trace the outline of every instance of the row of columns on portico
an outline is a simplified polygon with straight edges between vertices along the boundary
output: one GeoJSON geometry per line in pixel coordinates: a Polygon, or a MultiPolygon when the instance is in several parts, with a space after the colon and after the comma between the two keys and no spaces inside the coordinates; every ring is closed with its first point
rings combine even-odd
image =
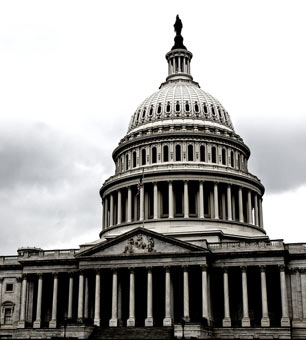
{"type": "MultiPolygon", "coordinates": [[[[246,200],[246,218],[244,214],[243,188],[238,185],[238,217],[235,216],[235,209],[236,201],[232,191],[232,185],[227,183],[225,192],[220,193],[222,194],[219,200],[219,182],[213,182],[213,188],[210,196],[212,209],[211,212],[211,217],[215,219],[220,219],[220,208],[224,214],[222,218],[232,222],[235,219],[242,223],[252,224],[263,228],[262,198],[254,191],[247,189],[246,200]]],[[[104,198],[103,203],[103,229],[122,223],[122,194],[121,189],[117,189],[117,195],[116,210],[117,222],[114,218],[115,214],[115,204],[114,193],[111,193],[104,198]]],[[[199,181],[198,196],[198,217],[204,219],[204,191],[205,181],[199,181]]],[[[174,199],[173,180],[168,181],[168,218],[174,218],[174,199]]],[[[190,218],[189,205],[189,193],[188,182],[190,181],[185,180],[183,190],[183,214],[184,218],[190,218]]],[[[157,182],[153,182],[153,219],[158,219],[159,192],[157,182]]],[[[144,185],[141,185],[139,195],[139,221],[145,220],[145,194],[144,185]]],[[[127,187],[127,202],[126,223],[132,222],[132,200],[133,198],[131,185],[127,187]]]]}
{"type": "MultiPolygon", "coordinates": [[[[78,295],[77,317],[80,321],[88,317],[88,277],[84,275],[84,272],[80,271],[78,278],[79,282],[78,295]]],[[[121,318],[119,305],[121,300],[117,269],[113,269],[112,276],[112,307],[111,318],[108,324],[112,327],[116,327],[121,318]]],[[[266,279],[266,266],[261,266],[260,271],[262,316],[261,323],[261,327],[270,327],[270,322],[268,308],[267,286],[266,279]]],[[[282,310],[281,326],[286,327],[290,325],[288,310],[288,301],[286,284],[285,267],[280,265],[281,310],[282,310]]],[[[172,325],[173,319],[171,308],[172,301],[171,288],[170,267],[165,267],[165,293],[164,326],[172,325]]],[[[247,267],[241,267],[242,297],[243,317],[241,321],[242,327],[250,327],[248,300],[247,267]]],[[[145,326],[153,326],[154,322],[153,317],[153,276],[151,267],[147,267],[147,297],[146,301],[147,309],[147,313],[145,321],[145,326]]],[[[231,327],[228,268],[223,268],[223,277],[224,311],[223,327],[231,327]]],[[[127,326],[135,326],[135,273],[133,268],[129,269],[129,316],[127,322],[127,326]]],[[[209,284],[207,268],[204,264],[201,271],[202,283],[202,317],[209,320],[209,284]]],[[[183,317],[186,322],[190,321],[189,298],[189,275],[188,266],[183,266],[182,274],[183,286],[183,317]]],[[[101,274],[100,270],[96,270],[95,276],[94,321],[94,325],[101,326],[100,305],[101,301],[101,274]]],[[[58,280],[58,273],[53,273],[53,287],[51,319],[49,323],[49,328],[57,328],[58,280]]],[[[33,328],[41,328],[41,323],[43,275],[38,275],[36,318],[33,324],[33,328]]],[[[25,328],[25,319],[27,288],[27,276],[25,275],[22,280],[21,285],[21,298],[20,319],[18,325],[19,328],[25,328]]],[[[72,319],[73,297],[73,275],[69,275],[68,308],[68,319],[72,319]]]]}
{"type": "MultiPolygon", "coordinates": [[[[261,327],[270,327],[270,321],[268,311],[267,285],[266,282],[266,267],[261,265],[260,270],[261,292],[262,318],[261,319],[261,327]]],[[[280,265],[280,278],[281,300],[282,315],[281,322],[281,327],[288,327],[290,324],[288,310],[288,303],[286,282],[285,273],[285,267],[280,265]]],[[[242,299],[243,315],[241,323],[241,327],[250,327],[250,323],[248,301],[247,269],[247,267],[243,266],[241,268],[242,290],[242,299]]],[[[223,327],[231,327],[230,307],[229,294],[228,268],[224,267],[223,270],[224,306],[224,310],[223,327]]]]}

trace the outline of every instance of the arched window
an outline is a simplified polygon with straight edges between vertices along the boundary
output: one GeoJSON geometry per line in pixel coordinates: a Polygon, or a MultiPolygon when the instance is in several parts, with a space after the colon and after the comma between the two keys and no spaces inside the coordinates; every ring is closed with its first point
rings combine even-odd
{"type": "Polygon", "coordinates": [[[192,161],[194,160],[193,149],[193,145],[188,145],[188,161],[192,161]]]}
{"type": "Polygon", "coordinates": [[[175,106],[175,110],[176,112],[180,112],[180,105],[179,101],[177,101],[175,106]]]}
{"type": "Polygon", "coordinates": [[[157,113],[160,114],[161,114],[162,108],[161,103],[158,104],[157,113]]]}
{"type": "Polygon", "coordinates": [[[129,158],[128,154],[126,154],[125,159],[125,168],[127,171],[129,166],[128,162],[129,158]]]}
{"type": "Polygon", "coordinates": [[[134,151],[133,154],[133,168],[136,167],[136,151],[134,151]]]}
{"type": "Polygon", "coordinates": [[[188,101],[186,101],[185,106],[185,111],[188,112],[190,111],[190,106],[188,101]]]}
{"type": "Polygon", "coordinates": [[[216,148],[214,145],[211,150],[212,162],[212,163],[216,163],[216,148]]]}
{"type": "Polygon", "coordinates": [[[152,117],[153,113],[153,105],[151,105],[149,113],[149,116],[152,117]]]}
{"type": "Polygon", "coordinates": [[[156,163],[157,161],[157,151],[156,147],[153,147],[152,150],[152,163],[156,163]]]}
{"type": "Polygon", "coordinates": [[[196,113],[199,113],[200,111],[200,110],[199,106],[197,102],[195,102],[195,104],[194,108],[196,113]]]}
{"type": "Polygon", "coordinates": [[[241,169],[240,158],[240,154],[238,154],[237,161],[238,169],[240,170],[241,169]]]}
{"type": "Polygon", "coordinates": [[[164,162],[168,162],[169,158],[169,149],[167,145],[166,144],[163,148],[163,160],[164,162]]]}
{"type": "Polygon", "coordinates": [[[201,162],[205,162],[205,147],[206,146],[202,145],[200,147],[200,160],[201,162]]]}
{"type": "Polygon", "coordinates": [[[232,150],[230,156],[231,154],[231,167],[234,167],[235,166],[234,153],[232,150]]]}
{"type": "Polygon", "coordinates": [[[171,109],[171,107],[170,102],[167,102],[166,109],[166,113],[170,113],[171,109]]]}
{"type": "Polygon", "coordinates": [[[146,164],[146,150],[144,149],[143,148],[141,153],[142,159],[141,164],[144,165],[146,164]]]}
{"type": "Polygon", "coordinates": [[[208,112],[207,106],[204,102],[204,113],[207,114],[208,112]]]}
{"type": "Polygon", "coordinates": [[[225,165],[226,165],[226,151],[223,147],[222,152],[222,164],[225,165]]]}
{"type": "Polygon", "coordinates": [[[180,145],[176,145],[175,150],[175,157],[176,155],[175,160],[177,161],[181,161],[181,147],[180,145]]]}

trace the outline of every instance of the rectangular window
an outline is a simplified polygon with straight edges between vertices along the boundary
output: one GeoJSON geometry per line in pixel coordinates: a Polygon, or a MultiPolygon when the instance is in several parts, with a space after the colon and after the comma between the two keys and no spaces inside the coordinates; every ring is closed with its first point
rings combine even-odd
{"type": "Polygon", "coordinates": [[[7,283],[6,286],[6,292],[12,292],[13,290],[13,283],[7,283]]]}
{"type": "Polygon", "coordinates": [[[13,324],[12,323],[12,313],[13,315],[12,307],[5,307],[4,312],[4,324],[9,325],[13,324]]]}

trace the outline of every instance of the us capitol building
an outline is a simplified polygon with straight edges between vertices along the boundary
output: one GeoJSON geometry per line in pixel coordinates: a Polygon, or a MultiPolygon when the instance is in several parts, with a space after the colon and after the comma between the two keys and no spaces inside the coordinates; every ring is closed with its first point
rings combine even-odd
{"type": "Polygon", "coordinates": [[[157,91],[143,101],[132,116],[127,132],[113,152],[116,173],[106,180],[100,190],[103,207],[100,239],[77,249],[45,250],[38,248],[19,248],[17,256],[0,256],[0,338],[84,338],[99,339],[244,338],[277,338],[281,339],[306,338],[306,243],[287,244],[280,240],[270,240],[264,228],[262,202],[264,187],[258,178],[248,171],[249,148],[235,131],[228,113],[219,101],[200,88],[191,75],[190,66],[193,55],[184,45],[181,33],[182,24],[178,16],[175,25],[175,44],[167,54],[168,76],[157,91]]]}

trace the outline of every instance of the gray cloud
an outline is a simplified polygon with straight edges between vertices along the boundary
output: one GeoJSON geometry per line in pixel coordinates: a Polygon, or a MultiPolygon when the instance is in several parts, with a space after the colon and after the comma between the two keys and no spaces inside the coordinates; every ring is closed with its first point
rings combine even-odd
{"type": "Polygon", "coordinates": [[[268,192],[281,192],[294,189],[306,183],[306,125],[304,121],[300,121],[298,125],[294,122],[290,122],[286,125],[280,125],[274,122],[265,121],[254,124],[249,124],[243,120],[237,130],[251,150],[251,155],[249,163],[249,170],[260,178],[265,186],[268,192]]]}
{"type": "MultiPolygon", "coordinates": [[[[84,242],[93,240],[88,238],[90,234],[98,239],[101,217],[101,206],[98,191],[103,180],[113,172],[113,165],[110,157],[111,152],[106,145],[100,147],[101,143],[92,144],[85,137],[66,134],[45,124],[20,125],[11,124],[0,127],[0,157],[1,161],[0,170],[0,254],[16,253],[16,249],[21,246],[37,246],[45,248],[53,247],[57,244],[71,243],[71,240],[81,238],[84,242]]],[[[77,242],[74,247],[78,246],[77,242]]]]}

